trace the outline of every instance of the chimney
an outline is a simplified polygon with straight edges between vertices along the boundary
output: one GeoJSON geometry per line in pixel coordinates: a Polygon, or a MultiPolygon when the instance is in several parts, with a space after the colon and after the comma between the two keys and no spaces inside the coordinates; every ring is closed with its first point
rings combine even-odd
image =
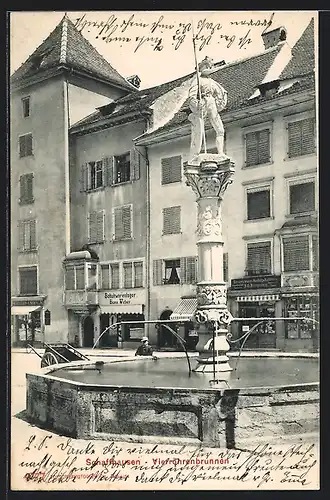
{"type": "Polygon", "coordinates": [[[262,37],[265,49],[266,50],[272,47],[275,47],[279,43],[286,40],[287,36],[287,32],[285,28],[283,27],[279,27],[266,32],[262,33],[262,37]]]}
{"type": "Polygon", "coordinates": [[[138,75],[133,75],[129,77],[128,76],[127,81],[130,83],[138,89],[139,89],[141,81],[141,80],[138,75]]]}

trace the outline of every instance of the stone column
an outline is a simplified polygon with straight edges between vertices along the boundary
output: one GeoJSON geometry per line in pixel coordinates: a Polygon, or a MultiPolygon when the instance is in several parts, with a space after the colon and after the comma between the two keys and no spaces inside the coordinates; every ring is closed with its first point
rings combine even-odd
{"type": "Polygon", "coordinates": [[[230,348],[226,338],[228,331],[228,325],[232,318],[227,307],[227,293],[226,284],[223,279],[223,244],[221,208],[222,199],[227,187],[231,182],[235,170],[233,162],[228,158],[224,159],[220,154],[200,154],[184,166],[184,171],[186,178],[186,184],[190,186],[196,194],[198,210],[197,219],[198,278],[197,289],[197,309],[195,315],[195,320],[198,324],[202,325],[199,330],[199,341],[196,347],[200,354],[195,372],[211,373],[215,370],[221,372],[229,372],[231,369],[228,363],[227,353],[230,348]],[[215,357],[213,357],[212,338],[214,342],[215,357]]]}

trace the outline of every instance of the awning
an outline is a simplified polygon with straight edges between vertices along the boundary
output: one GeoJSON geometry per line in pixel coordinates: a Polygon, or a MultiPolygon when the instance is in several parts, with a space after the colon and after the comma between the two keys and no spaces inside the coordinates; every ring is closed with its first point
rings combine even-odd
{"type": "Polygon", "coordinates": [[[236,298],[238,302],[257,302],[262,301],[260,302],[268,301],[266,302],[273,301],[277,301],[280,299],[279,294],[269,294],[265,295],[261,295],[239,296],[236,298]]]}
{"type": "Polygon", "coordinates": [[[171,320],[186,321],[190,321],[197,308],[197,298],[182,298],[175,308],[170,317],[171,320]]]}
{"type": "Polygon", "coordinates": [[[143,312],[143,305],[141,304],[117,304],[119,305],[114,304],[112,305],[100,305],[101,313],[108,314],[142,314],[143,312]]]}
{"type": "Polygon", "coordinates": [[[35,311],[41,310],[42,306],[20,306],[16,305],[18,306],[12,306],[11,309],[11,315],[17,315],[22,316],[27,315],[32,312],[35,311]]]}

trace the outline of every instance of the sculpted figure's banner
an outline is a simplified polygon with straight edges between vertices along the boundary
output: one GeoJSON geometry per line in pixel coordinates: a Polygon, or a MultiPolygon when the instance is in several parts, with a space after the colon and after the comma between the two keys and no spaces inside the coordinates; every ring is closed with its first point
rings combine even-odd
{"type": "Polygon", "coordinates": [[[189,96],[188,100],[190,108],[192,112],[188,117],[192,125],[191,144],[190,156],[192,158],[201,152],[204,130],[204,123],[207,116],[216,134],[216,145],[218,153],[225,159],[224,148],[224,127],[219,113],[227,106],[227,91],[216,81],[209,77],[215,70],[212,58],[206,57],[198,66],[198,74],[194,79],[189,90],[189,96]]]}

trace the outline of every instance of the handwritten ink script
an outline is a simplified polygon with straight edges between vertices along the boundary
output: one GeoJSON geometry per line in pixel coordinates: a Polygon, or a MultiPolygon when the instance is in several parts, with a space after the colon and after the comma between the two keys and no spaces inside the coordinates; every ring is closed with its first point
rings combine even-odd
{"type": "MultiPolygon", "coordinates": [[[[267,29],[272,24],[273,20],[259,17],[238,21],[214,22],[205,17],[201,17],[193,27],[191,22],[173,21],[167,20],[166,16],[157,14],[153,20],[147,21],[135,14],[127,15],[127,18],[120,19],[112,13],[106,21],[88,19],[85,13],[83,16],[75,20],[75,27],[81,31],[95,31],[95,39],[100,39],[107,43],[124,45],[131,44],[136,52],[144,46],[149,46],[154,51],[162,51],[165,47],[177,50],[185,43],[193,37],[197,49],[201,50],[212,43],[217,43],[228,48],[235,45],[240,49],[246,48],[252,42],[255,28],[267,29]]],[[[261,35],[258,29],[257,36],[261,35]]]]}
{"type": "Polygon", "coordinates": [[[16,474],[24,484],[24,489],[63,489],[71,487],[75,489],[101,488],[125,489],[148,488],[152,489],[159,485],[163,488],[179,487],[208,489],[221,486],[222,489],[316,489],[318,477],[318,456],[316,444],[298,444],[282,446],[267,444],[259,444],[247,451],[236,449],[213,449],[184,445],[180,446],[136,444],[125,444],[101,441],[78,441],[44,433],[38,436],[34,434],[28,438],[20,453],[13,457],[16,474]]]}

